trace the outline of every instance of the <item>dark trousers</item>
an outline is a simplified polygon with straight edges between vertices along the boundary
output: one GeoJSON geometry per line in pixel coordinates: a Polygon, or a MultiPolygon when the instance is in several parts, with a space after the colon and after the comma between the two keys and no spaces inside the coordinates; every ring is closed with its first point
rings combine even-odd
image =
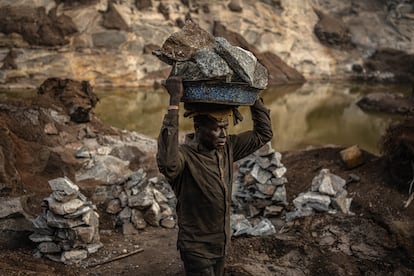
{"type": "Polygon", "coordinates": [[[184,264],[185,271],[187,276],[224,276],[224,256],[219,258],[210,259],[199,257],[187,252],[180,251],[181,258],[184,264]]]}

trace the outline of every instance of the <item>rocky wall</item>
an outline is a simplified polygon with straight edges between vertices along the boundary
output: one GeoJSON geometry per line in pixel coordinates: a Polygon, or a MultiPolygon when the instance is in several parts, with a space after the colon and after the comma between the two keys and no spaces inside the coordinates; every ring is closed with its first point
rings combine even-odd
{"type": "Polygon", "coordinates": [[[211,34],[224,36],[233,44],[252,49],[269,71],[270,84],[302,82],[306,79],[345,79],[352,78],[382,80],[400,80],[401,70],[408,67],[399,65],[407,63],[407,56],[402,55],[393,67],[387,66],[379,60],[375,60],[375,68],[365,61],[384,49],[392,49],[410,56],[414,53],[413,37],[414,3],[401,0],[376,1],[334,0],[264,0],[258,1],[236,0],[227,1],[183,0],[130,0],[122,1],[100,0],[78,0],[74,1],[54,0],[6,0],[0,2],[0,88],[36,88],[48,77],[68,78],[88,81],[94,86],[106,87],[135,86],[149,86],[168,76],[169,68],[151,54],[151,50],[159,48],[168,36],[182,27],[186,19],[190,18],[211,34]],[[230,38],[236,38],[237,44],[230,38]]]}

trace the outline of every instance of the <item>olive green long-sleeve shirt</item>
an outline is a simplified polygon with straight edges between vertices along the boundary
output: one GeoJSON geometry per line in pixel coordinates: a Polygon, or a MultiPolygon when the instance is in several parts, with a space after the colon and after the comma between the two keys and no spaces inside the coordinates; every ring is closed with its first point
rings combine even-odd
{"type": "Polygon", "coordinates": [[[228,135],[225,147],[219,150],[207,150],[195,141],[194,134],[187,135],[185,143],[181,145],[178,144],[178,110],[170,110],[165,116],[158,140],[158,147],[157,160],[159,169],[171,184],[177,198],[177,204],[176,208],[179,228],[177,245],[179,249],[201,257],[210,258],[223,257],[231,237],[230,226],[230,215],[233,162],[238,160],[252,153],[271,140],[273,134],[268,110],[259,99],[255,104],[250,108],[254,125],[252,130],[235,135],[228,135]]]}

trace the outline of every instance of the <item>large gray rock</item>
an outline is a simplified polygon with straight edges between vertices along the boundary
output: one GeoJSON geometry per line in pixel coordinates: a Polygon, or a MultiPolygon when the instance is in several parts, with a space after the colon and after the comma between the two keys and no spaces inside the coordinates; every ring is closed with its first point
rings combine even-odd
{"type": "Polygon", "coordinates": [[[91,243],[94,239],[97,231],[96,227],[92,226],[79,226],[74,228],[72,229],[74,229],[76,233],[76,237],[83,243],[91,243]]]}
{"type": "Polygon", "coordinates": [[[145,221],[143,213],[139,210],[135,209],[132,209],[131,220],[132,224],[134,225],[136,229],[141,230],[145,229],[145,228],[147,225],[146,221],[145,221]]]}
{"type": "Polygon", "coordinates": [[[24,216],[26,217],[27,215],[23,208],[21,200],[23,199],[19,197],[9,198],[11,197],[1,197],[0,200],[0,219],[6,218],[9,217],[24,216]]]}
{"type": "Polygon", "coordinates": [[[51,211],[47,211],[46,215],[47,225],[52,228],[70,228],[85,224],[85,222],[81,219],[67,219],[62,216],[56,215],[52,212],[51,211]]]}
{"type": "Polygon", "coordinates": [[[157,227],[160,225],[161,215],[161,211],[160,207],[158,203],[154,201],[150,208],[147,209],[144,214],[144,218],[146,222],[152,226],[157,227]]]}
{"type": "Polygon", "coordinates": [[[255,164],[251,172],[251,175],[261,184],[265,184],[271,179],[272,175],[272,173],[266,170],[264,170],[257,164],[255,164]]]}
{"type": "Polygon", "coordinates": [[[59,202],[52,197],[49,197],[44,200],[47,201],[49,209],[54,213],[60,215],[64,215],[71,214],[78,210],[80,208],[86,203],[78,198],[76,198],[66,202],[59,202]]]}
{"type": "Polygon", "coordinates": [[[205,48],[207,49],[202,49],[195,53],[193,59],[187,61],[181,62],[177,62],[173,68],[173,75],[181,76],[187,81],[214,80],[219,80],[230,81],[233,74],[232,70],[229,66],[224,59],[223,59],[211,48],[205,48]]]}
{"type": "Polygon", "coordinates": [[[112,199],[108,204],[106,210],[106,212],[111,214],[115,214],[119,213],[122,209],[121,201],[120,200],[116,198],[117,199],[112,199]]]}
{"type": "Polygon", "coordinates": [[[201,28],[196,24],[190,20],[187,20],[185,25],[181,31],[174,33],[167,38],[162,47],[159,51],[152,52],[159,58],[163,61],[171,65],[177,61],[186,61],[193,57],[193,56],[198,50],[212,46],[216,42],[213,36],[201,28]]]}
{"type": "Polygon", "coordinates": [[[267,85],[267,71],[257,60],[253,53],[242,48],[233,46],[225,39],[220,37],[216,39],[215,50],[227,63],[230,67],[235,73],[235,78],[239,77],[244,82],[248,83],[252,87],[260,89],[265,89],[267,85]],[[259,72],[256,73],[256,67],[259,72]]]}
{"type": "Polygon", "coordinates": [[[79,188],[79,187],[72,182],[69,178],[65,177],[60,177],[62,178],[58,178],[50,180],[48,182],[53,192],[52,194],[55,199],[62,202],[65,202],[74,198],[78,196],[79,188]]]}
{"type": "Polygon", "coordinates": [[[340,177],[331,173],[330,173],[329,169],[322,169],[319,174],[312,181],[311,191],[318,192],[331,196],[335,196],[336,194],[341,192],[344,188],[346,181],[340,177]]]}
{"type": "Polygon", "coordinates": [[[132,195],[128,197],[128,206],[135,207],[139,208],[139,209],[143,210],[149,207],[153,204],[154,200],[154,195],[152,190],[148,187],[145,188],[145,189],[141,191],[136,195],[132,195]]]}
{"type": "Polygon", "coordinates": [[[61,257],[61,261],[66,264],[74,264],[78,263],[82,260],[88,257],[88,252],[87,250],[77,249],[73,249],[75,250],[66,251],[62,253],[61,257]]]}
{"type": "Polygon", "coordinates": [[[292,201],[297,209],[302,209],[310,207],[318,211],[328,211],[330,208],[331,200],[329,196],[314,192],[305,192],[307,193],[302,193],[296,198],[292,201]]]}
{"type": "Polygon", "coordinates": [[[77,182],[85,180],[96,180],[105,183],[112,184],[123,179],[127,175],[131,174],[129,167],[129,161],[124,161],[116,157],[109,155],[97,155],[89,167],[77,172],[76,177],[77,182]]]}
{"type": "Polygon", "coordinates": [[[39,252],[40,251],[42,253],[57,253],[62,251],[61,247],[57,244],[53,242],[43,242],[38,245],[39,252]]]}

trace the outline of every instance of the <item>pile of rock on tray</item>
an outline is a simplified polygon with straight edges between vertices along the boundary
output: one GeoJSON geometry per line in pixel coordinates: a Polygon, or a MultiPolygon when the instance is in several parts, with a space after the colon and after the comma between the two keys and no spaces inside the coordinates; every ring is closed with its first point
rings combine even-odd
{"type": "Polygon", "coordinates": [[[156,177],[148,179],[143,169],[139,169],[124,180],[109,186],[99,186],[92,197],[95,202],[107,202],[106,208],[106,212],[116,216],[114,224],[122,228],[122,233],[126,235],[138,233],[138,230],[143,230],[149,225],[156,227],[174,228],[176,224],[175,206],[176,202],[175,196],[169,184],[162,179],[156,177]]]}
{"type": "Polygon", "coordinates": [[[34,254],[36,258],[44,256],[52,260],[69,264],[77,263],[88,257],[88,254],[94,253],[104,245],[100,242],[99,229],[99,216],[94,205],[79,191],[79,187],[73,183],[68,178],[64,177],[48,181],[53,193],[43,201],[43,213],[32,221],[35,231],[29,237],[33,242],[38,243],[37,249],[34,254]]]}
{"type": "MultiPolygon", "coordinates": [[[[254,54],[249,51],[239,47],[231,45],[224,37],[215,37],[201,28],[191,20],[187,20],[183,28],[178,32],[172,34],[164,43],[161,49],[152,52],[162,61],[172,66],[170,76],[178,76],[182,78],[184,82],[200,82],[207,83],[213,81],[223,84],[243,84],[253,89],[262,90],[266,88],[268,83],[268,74],[267,70],[257,59],[254,54]]],[[[187,98],[184,92],[184,97],[186,101],[191,101],[191,98],[187,98]]],[[[235,102],[229,102],[229,104],[235,104],[235,102]]],[[[203,101],[201,97],[198,101],[203,101]]]]}

